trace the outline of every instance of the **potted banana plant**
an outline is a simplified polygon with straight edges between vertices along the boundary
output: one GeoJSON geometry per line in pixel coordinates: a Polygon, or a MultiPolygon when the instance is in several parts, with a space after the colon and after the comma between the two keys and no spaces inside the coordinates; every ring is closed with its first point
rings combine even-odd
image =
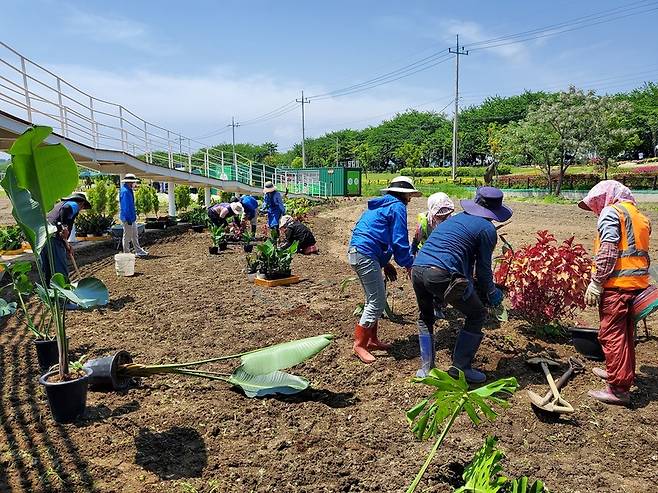
{"type": "Polygon", "coordinates": [[[227,248],[227,238],[226,231],[224,226],[218,226],[211,224],[210,226],[210,230],[212,242],[212,246],[208,248],[210,254],[217,254],[221,251],[225,251],[227,248]]]}
{"type": "Polygon", "coordinates": [[[66,325],[67,303],[73,303],[84,310],[109,303],[107,288],[99,279],[87,278],[72,283],[60,272],[47,279],[40,255],[45,250],[44,261],[49,263],[50,272],[55,272],[54,251],[51,239],[57,232],[56,228],[48,223],[47,214],[61,198],[70,195],[78,185],[78,171],[76,163],[67,149],[62,145],[45,145],[44,140],[53,132],[51,127],[36,126],[29,129],[17,139],[9,150],[11,160],[1,184],[12,204],[12,215],[23,232],[32,249],[39,280],[35,285],[35,292],[44,306],[44,313],[54,329],[57,346],[58,360],[58,369],[46,373],[38,380],[44,386],[53,417],[57,422],[71,422],[85,412],[89,371],[80,365],[70,366],[66,325]]]}

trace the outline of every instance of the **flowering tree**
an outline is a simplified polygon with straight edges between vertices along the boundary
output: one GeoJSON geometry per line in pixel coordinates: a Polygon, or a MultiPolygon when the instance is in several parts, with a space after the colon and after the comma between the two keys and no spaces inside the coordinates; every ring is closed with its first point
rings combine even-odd
{"type": "Polygon", "coordinates": [[[574,316],[576,311],[585,309],[584,292],[590,280],[592,264],[588,253],[582,244],[574,243],[574,236],[559,244],[554,236],[547,231],[538,231],[536,244],[526,246],[516,251],[507,250],[500,259],[494,277],[496,283],[506,286],[512,307],[524,320],[537,327],[545,326],[574,316]]]}

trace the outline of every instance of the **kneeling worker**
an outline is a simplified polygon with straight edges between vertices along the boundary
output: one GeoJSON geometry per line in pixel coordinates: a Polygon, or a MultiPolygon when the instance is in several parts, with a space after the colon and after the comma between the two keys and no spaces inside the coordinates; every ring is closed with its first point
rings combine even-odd
{"type": "Polygon", "coordinates": [[[285,215],[281,217],[279,225],[283,241],[279,248],[288,248],[295,241],[299,241],[298,251],[304,255],[317,254],[319,253],[316,242],[311,230],[305,225],[299,221],[295,220],[290,215],[285,215]]]}

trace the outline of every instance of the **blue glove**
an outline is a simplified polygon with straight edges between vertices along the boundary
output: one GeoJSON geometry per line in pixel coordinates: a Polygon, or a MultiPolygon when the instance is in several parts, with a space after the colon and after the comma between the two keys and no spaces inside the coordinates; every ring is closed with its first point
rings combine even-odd
{"type": "Polygon", "coordinates": [[[502,302],[504,297],[503,291],[498,288],[494,288],[494,290],[489,293],[488,296],[488,300],[491,305],[495,307],[499,306],[502,302]]]}

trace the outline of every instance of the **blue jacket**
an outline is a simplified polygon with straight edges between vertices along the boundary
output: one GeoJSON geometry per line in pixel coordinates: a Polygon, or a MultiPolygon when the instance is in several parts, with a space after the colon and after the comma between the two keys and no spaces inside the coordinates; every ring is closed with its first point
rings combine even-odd
{"type": "Polygon", "coordinates": [[[393,255],[400,267],[411,267],[413,260],[410,251],[407,224],[407,209],[404,203],[392,195],[388,194],[368,201],[368,209],[364,212],[352,231],[350,246],[356,248],[358,252],[378,262],[382,267],[388,263],[393,255]]]}
{"type": "Polygon", "coordinates": [[[261,210],[267,211],[268,215],[268,227],[271,228],[278,227],[280,217],[285,214],[286,211],[281,194],[277,191],[265,193],[263,203],[261,210]]]}
{"type": "Polygon", "coordinates": [[[258,207],[258,203],[257,199],[249,195],[245,195],[240,198],[240,201],[243,206],[246,218],[250,220],[254,218],[256,214],[258,207]]]}
{"type": "Polygon", "coordinates": [[[474,289],[473,276],[474,270],[477,278],[479,290],[488,296],[496,290],[493,280],[492,269],[492,257],[497,241],[497,233],[492,221],[462,212],[439,224],[432,232],[415,259],[414,266],[435,266],[452,273],[460,274],[469,280],[469,286],[463,298],[470,296],[474,289]]]}
{"type": "Polygon", "coordinates": [[[124,222],[133,223],[136,221],[137,217],[133,190],[125,183],[121,185],[120,194],[120,220],[124,222]]]}

